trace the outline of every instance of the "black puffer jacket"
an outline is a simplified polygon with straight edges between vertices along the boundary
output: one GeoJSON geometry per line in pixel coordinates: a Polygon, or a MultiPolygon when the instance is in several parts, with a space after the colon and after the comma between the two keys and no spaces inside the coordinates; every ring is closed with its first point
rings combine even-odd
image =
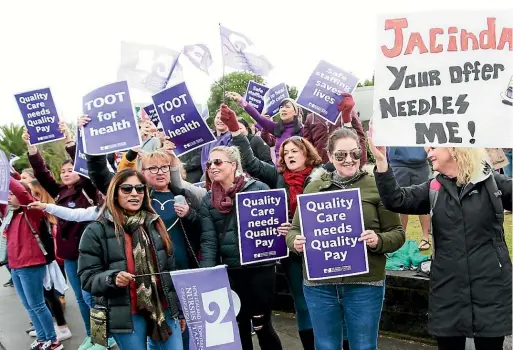
{"type": "MultiPolygon", "coordinates": [[[[504,209],[512,210],[512,181],[505,176],[492,172],[489,166],[484,166],[482,174],[461,189],[457,186],[455,181],[440,174],[437,178],[441,185],[432,218],[435,254],[431,267],[428,318],[428,332],[434,336],[441,337],[465,336],[470,337],[500,337],[512,334],[512,265],[504,237],[503,224],[503,214],[497,215],[485,183],[492,184],[495,178],[498,189],[493,195],[500,196],[504,209]]],[[[399,187],[390,168],[384,173],[375,172],[379,193],[386,208],[397,213],[417,215],[429,214],[431,208],[429,196],[431,180],[420,185],[403,188],[399,187]]]]}
{"type": "MultiPolygon", "coordinates": [[[[79,248],[78,273],[80,277],[82,288],[101,300],[109,309],[108,330],[112,333],[129,333],[134,332],[131,311],[131,301],[129,288],[120,288],[115,285],[115,277],[118,272],[127,270],[127,263],[124,244],[124,235],[118,240],[115,234],[114,225],[110,218],[101,217],[98,221],[89,224],[84,231],[79,248]]],[[[153,215],[146,218],[145,226],[156,252],[158,272],[171,271],[175,270],[174,254],[168,255],[164,247],[162,239],[155,226],[158,215],[153,215]]],[[[178,298],[169,274],[160,275],[164,292],[167,298],[168,308],[172,317],[178,317],[180,313],[178,298]]]]}
{"type": "MultiPolygon", "coordinates": [[[[274,166],[273,160],[272,160],[270,147],[267,145],[261,137],[252,134],[248,134],[247,139],[249,140],[250,146],[255,156],[260,160],[266,163],[270,164],[274,166]]],[[[232,139],[232,145],[233,143],[233,137],[232,139]]]]}
{"type": "MultiPolygon", "coordinates": [[[[202,201],[200,209],[200,215],[202,228],[201,241],[201,259],[200,263],[201,267],[212,267],[218,265],[218,254],[221,258],[220,263],[225,264],[230,268],[241,267],[240,260],[238,232],[235,203],[232,208],[231,212],[227,214],[221,214],[211,203],[211,194],[210,190],[205,196],[202,201]],[[220,235],[222,239],[220,243],[219,240],[220,235]]],[[[268,185],[250,178],[240,192],[247,192],[269,190],[268,185]]],[[[251,264],[252,267],[273,265],[275,262],[266,262],[264,263],[251,264]]]]}

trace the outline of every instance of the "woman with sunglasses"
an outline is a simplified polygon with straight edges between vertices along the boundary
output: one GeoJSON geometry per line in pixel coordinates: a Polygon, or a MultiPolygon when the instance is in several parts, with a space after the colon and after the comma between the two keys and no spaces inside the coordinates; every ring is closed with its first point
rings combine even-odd
{"type": "MultiPolygon", "coordinates": [[[[248,139],[241,134],[235,114],[231,109],[226,108],[222,110],[221,119],[228,127],[232,134],[232,143],[240,149],[243,162],[243,169],[252,176],[259,179],[273,189],[286,189],[290,219],[294,216],[297,205],[297,196],[303,193],[303,189],[313,169],[321,165],[321,159],[313,145],[305,139],[299,136],[293,136],[283,141],[280,146],[277,167],[269,164],[257,158],[249,146],[248,139]]],[[[314,336],[310,317],[303,292],[303,277],[301,256],[292,253],[288,258],[282,259],[281,263],[284,270],[295,305],[297,326],[302,344],[304,349],[314,349],[314,336]]],[[[282,234],[286,234],[291,225],[287,223],[280,228],[282,234]]]]}
{"type": "Polygon", "coordinates": [[[282,101],[279,107],[280,120],[276,122],[261,115],[253,106],[243,99],[241,95],[235,92],[226,92],[226,96],[234,100],[241,105],[248,114],[265,130],[276,137],[275,149],[276,159],[277,161],[279,158],[280,145],[288,138],[292,136],[302,136],[303,130],[303,126],[301,122],[302,114],[301,108],[297,105],[295,100],[288,98],[282,101]]]}
{"type": "MultiPolygon", "coordinates": [[[[315,338],[315,348],[325,350],[339,350],[342,345],[342,324],[346,325],[349,344],[352,350],[365,349],[377,349],[378,331],[385,289],[385,272],[386,254],[397,250],[405,243],[405,234],[401,225],[399,215],[386,210],[379,196],[374,178],[360,168],[361,151],[357,134],[350,129],[345,128],[334,131],[329,137],[327,144],[328,155],[336,170],[331,173],[323,169],[316,169],[312,174],[311,181],[304,190],[304,194],[355,188],[360,188],[365,232],[361,233],[359,240],[365,242],[367,247],[369,272],[365,274],[342,278],[335,278],[311,281],[304,275],[304,293],[312,321],[315,338]]],[[[299,215],[296,210],[291,228],[287,235],[287,245],[293,251],[299,253],[303,252],[306,239],[301,230],[299,215]]]]}
{"type": "Polygon", "coordinates": [[[106,203],[97,222],[91,223],[84,232],[79,247],[79,273],[84,289],[96,297],[96,302],[104,301],[104,306],[108,308],[108,330],[114,337],[120,349],[147,349],[147,336],[151,345],[158,349],[175,350],[182,350],[181,326],[185,324],[178,320],[180,313],[177,296],[169,273],[160,273],[175,270],[174,248],[163,222],[152,208],[145,178],[142,174],[129,168],[114,175],[107,190],[106,203]],[[136,277],[148,274],[152,276],[136,277]]]}
{"type": "Polygon", "coordinates": [[[213,267],[220,264],[227,265],[231,289],[237,293],[241,301],[241,308],[237,318],[242,346],[242,350],[252,350],[251,327],[252,322],[262,350],[282,350],[282,344],[272,325],[271,316],[271,309],[274,296],[275,276],[275,262],[266,262],[244,266],[240,262],[238,231],[235,203],[237,193],[268,190],[269,186],[243,175],[239,150],[235,147],[218,146],[211,150],[207,164],[207,185],[211,189],[202,200],[200,211],[202,229],[201,240],[201,267],[213,267]]]}

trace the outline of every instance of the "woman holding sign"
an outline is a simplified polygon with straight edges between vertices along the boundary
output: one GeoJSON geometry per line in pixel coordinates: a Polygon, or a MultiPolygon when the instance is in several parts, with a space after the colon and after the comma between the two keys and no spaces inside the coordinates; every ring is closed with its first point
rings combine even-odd
{"type": "Polygon", "coordinates": [[[278,159],[280,146],[286,139],[292,136],[301,136],[303,132],[303,126],[301,122],[302,114],[301,108],[297,105],[295,99],[287,98],[282,101],[279,107],[280,120],[276,122],[261,115],[253,106],[243,99],[241,95],[235,92],[226,92],[226,96],[233,99],[240,104],[251,117],[265,130],[276,137],[275,151],[276,155],[276,159],[278,159]]]}
{"type": "Polygon", "coordinates": [[[369,133],[369,143],[376,160],[375,176],[380,195],[386,207],[396,212],[413,215],[431,214],[434,251],[431,269],[428,314],[428,332],[437,338],[439,349],[464,350],[467,336],[473,338],[477,350],[497,350],[503,348],[504,337],[512,334],[512,265],[504,234],[504,209],[512,210],[512,179],[493,171],[486,159],[484,148],[430,148],[428,155],[433,165],[433,170],[440,173],[434,178],[420,185],[400,188],[388,164],[384,147],[375,147],[369,133]]]}
{"type": "Polygon", "coordinates": [[[97,305],[107,307],[107,329],[114,337],[120,349],[146,349],[148,336],[150,345],[158,349],[173,350],[183,350],[181,328],[185,327],[185,323],[178,320],[180,313],[177,296],[169,273],[161,273],[175,270],[174,248],[163,222],[152,208],[145,178],[142,174],[129,168],[116,174],[111,180],[106,197],[106,203],[97,222],[91,223],[85,230],[80,243],[79,273],[84,289],[96,297],[97,305]]]}
{"type": "MultiPolygon", "coordinates": [[[[349,345],[352,350],[365,349],[377,349],[378,331],[385,289],[385,272],[386,254],[397,250],[405,243],[405,235],[398,215],[386,210],[378,194],[374,178],[360,168],[361,152],[358,135],[350,129],[344,128],[335,131],[329,136],[327,146],[328,156],[336,170],[330,173],[323,169],[317,169],[312,172],[310,182],[303,191],[304,195],[348,189],[359,189],[361,198],[361,207],[365,232],[355,232],[352,238],[349,233],[345,237],[345,245],[350,241],[364,241],[367,248],[368,272],[352,276],[310,280],[305,272],[304,278],[304,293],[312,321],[315,337],[315,348],[322,350],[339,350],[342,346],[342,323],[346,326],[349,345]]],[[[308,241],[302,229],[299,209],[294,216],[292,227],[287,235],[287,243],[292,252],[303,253],[305,246],[320,240],[308,241]]],[[[315,218],[325,221],[334,221],[324,214],[331,202],[316,210],[315,218]]],[[[343,238],[329,230],[331,241],[329,247],[323,245],[327,253],[336,241],[340,245],[343,238]]],[[[318,265],[322,262],[313,260],[307,263],[318,265]]],[[[321,199],[312,200],[307,203],[321,203],[321,199]]],[[[339,216],[342,211],[337,209],[339,216]]],[[[352,232],[348,229],[346,233],[352,232]]]]}
{"type": "MultiPolygon", "coordinates": [[[[290,217],[293,217],[297,206],[297,195],[302,194],[304,186],[313,169],[321,164],[321,159],[314,146],[305,139],[298,136],[291,137],[282,142],[279,151],[278,168],[256,157],[250,146],[248,139],[241,134],[234,112],[225,107],[222,111],[221,119],[228,127],[232,134],[232,143],[240,149],[243,162],[243,168],[252,176],[259,179],[273,189],[278,189],[282,188],[286,190],[290,217]]],[[[297,326],[304,350],[314,349],[314,336],[310,316],[303,292],[302,260],[298,255],[294,254],[281,260],[295,305],[297,326]]],[[[282,225],[282,231],[285,235],[291,226],[287,223],[282,225]]]]}
{"type": "Polygon", "coordinates": [[[239,151],[236,147],[218,146],[211,150],[207,164],[207,184],[211,189],[202,200],[200,211],[202,229],[201,242],[201,250],[202,258],[200,262],[201,267],[213,267],[220,264],[228,265],[228,274],[231,287],[238,295],[241,301],[241,309],[237,318],[241,342],[243,350],[252,350],[251,327],[252,322],[262,350],[282,350],[282,344],[272,325],[271,316],[271,309],[274,296],[275,276],[275,261],[258,263],[247,266],[241,266],[238,239],[239,230],[236,214],[235,202],[237,193],[268,190],[269,186],[243,175],[239,151]]]}

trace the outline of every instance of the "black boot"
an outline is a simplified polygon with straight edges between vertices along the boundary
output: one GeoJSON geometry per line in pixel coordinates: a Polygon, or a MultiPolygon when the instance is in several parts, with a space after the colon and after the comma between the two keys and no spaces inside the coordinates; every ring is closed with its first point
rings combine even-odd
{"type": "Polygon", "coordinates": [[[345,340],[343,340],[343,350],[350,350],[349,345],[349,343],[347,339],[345,340]]]}
{"type": "Polygon", "coordinates": [[[304,350],[315,350],[313,328],[308,330],[299,331],[299,333],[300,339],[304,350]]]}

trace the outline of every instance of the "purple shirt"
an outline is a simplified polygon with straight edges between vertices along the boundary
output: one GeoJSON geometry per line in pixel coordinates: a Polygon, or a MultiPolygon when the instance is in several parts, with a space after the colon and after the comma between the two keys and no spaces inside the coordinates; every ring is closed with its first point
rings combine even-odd
{"type": "MultiPolygon", "coordinates": [[[[277,136],[274,134],[274,130],[278,123],[263,116],[251,105],[246,102],[245,100],[241,100],[240,104],[245,110],[258,124],[260,127],[276,137],[275,152],[276,160],[276,164],[279,158],[279,152],[281,144],[288,138],[294,135],[294,131],[295,123],[291,122],[284,125],[284,130],[281,136],[277,136]]],[[[303,133],[303,129],[300,130],[300,137],[303,133]]]]}

